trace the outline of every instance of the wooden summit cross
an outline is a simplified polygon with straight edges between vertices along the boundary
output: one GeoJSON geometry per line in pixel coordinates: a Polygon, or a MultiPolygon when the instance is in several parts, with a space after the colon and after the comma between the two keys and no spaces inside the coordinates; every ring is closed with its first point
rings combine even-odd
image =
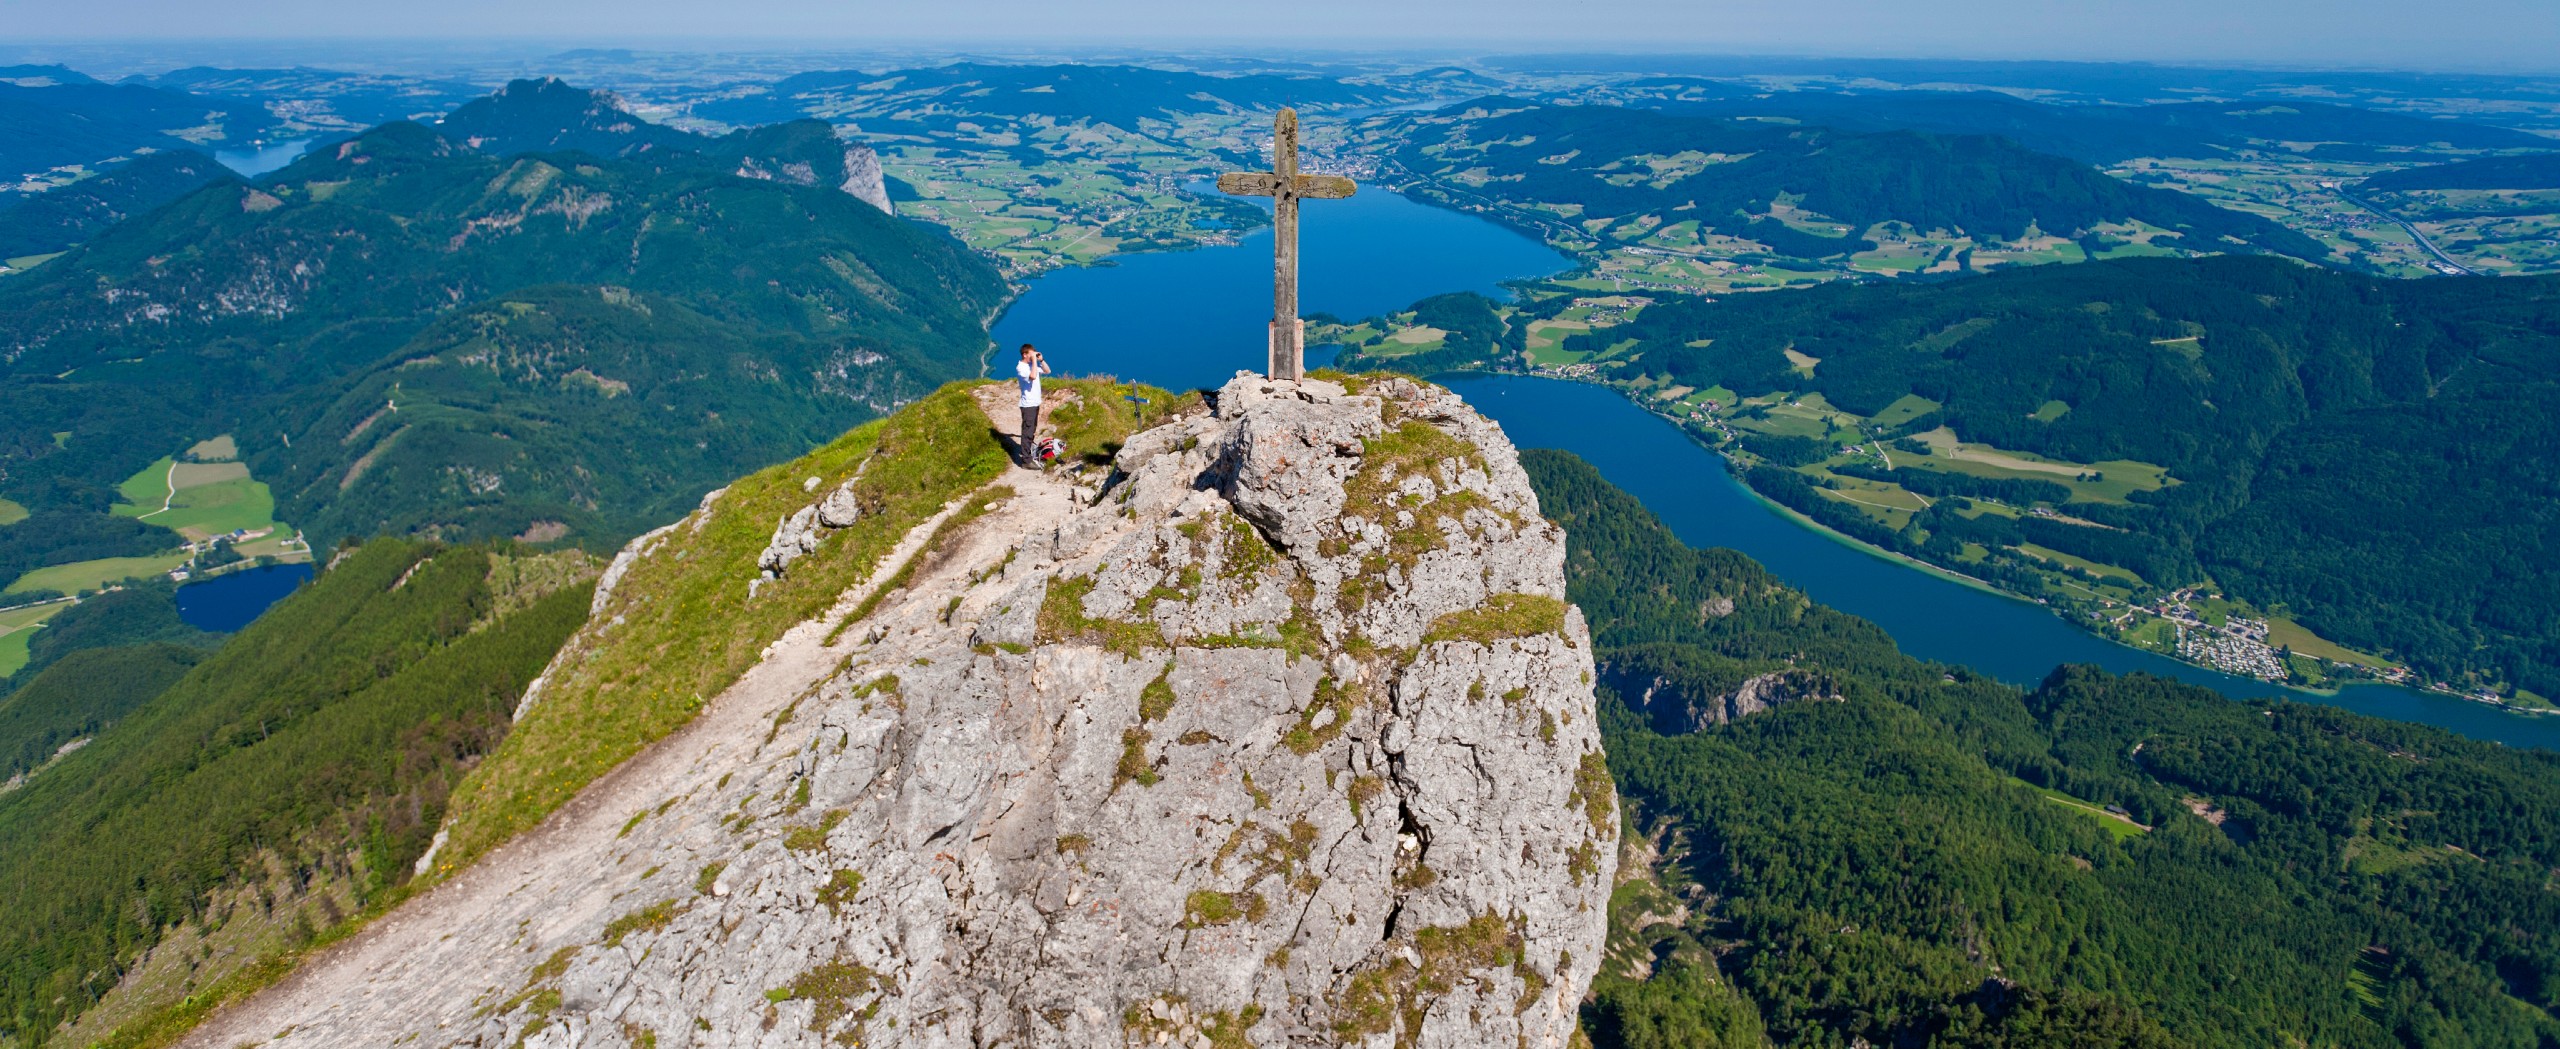
{"type": "Polygon", "coordinates": [[[1226,172],[1217,179],[1218,188],[1227,194],[1268,196],[1275,199],[1274,276],[1273,319],[1270,326],[1268,374],[1270,378],[1295,380],[1303,377],[1303,324],[1297,319],[1298,203],[1301,198],[1338,199],[1352,196],[1357,186],[1350,178],[1297,173],[1298,127],[1294,108],[1282,108],[1276,116],[1272,171],[1226,172]]]}

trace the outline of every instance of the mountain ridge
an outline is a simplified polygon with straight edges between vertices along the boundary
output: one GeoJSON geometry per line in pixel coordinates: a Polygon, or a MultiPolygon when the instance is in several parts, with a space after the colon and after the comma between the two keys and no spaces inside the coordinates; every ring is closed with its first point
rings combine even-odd
{"type": "MultiPolygon", "coordinates": [[[[1394,1041],[1416,1045],[1569,1044],[1599,947],[1618,822],[1590,704],[1590,642],[1562,593],[1562,535],[1543,521],[1501,431],[1445,392],[1403,380],[1275,383],[1247,376],[1140,429],[1101,385],[1067,387],[1061,431],[1112,461],[1052,477],[1014,467],[914,523],[859,584],[824,599],[682,729],[602,776],[525,839],[494,851],[271,993],[216,1015],[182,1044],[226,1046],[251,1030],[280,1046],[392,1040],[417,1030],[429,1045],[693,1044],[760,1027],[773,1044],[921,1044],[994,1035],[1036,1045],[1394,1041]],[[533,951],[497,950],[446,933],[465,913],[490,936],[531,935],[533,951]],[[1439,536],[1390,535],[1400,512],[1439,536]]],[[[762,602],[806,577],[844,579],[842,536],[874,524],[863,514],[761,576],[747,546],[713,557],[697,535],[768,529],[728,508],[742,496],[825,504],[839,485],[858,496],[896,463],[856,453],[792,483],[800,464],[713,497],[691,518],[634,543],[606,574],[591,621],[526,700],[506,748],[586,717],[568,673],[617,645],[621,619],[666,599],[667,572],[714,573],[728,602],[762,602]]],[[[946,389],[930,409],[991,428],[1001,387],[946,389]]],[[[472,816],[466,786],[449,829],[458,848],[472,816]]]]}

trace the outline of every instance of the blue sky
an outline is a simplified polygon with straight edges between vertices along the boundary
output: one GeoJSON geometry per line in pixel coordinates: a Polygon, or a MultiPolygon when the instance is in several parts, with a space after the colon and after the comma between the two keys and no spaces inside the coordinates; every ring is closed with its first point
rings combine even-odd
{"type": "Polygon", "coordinates": [[[1594,48],[1836,56],[2079,59],[2510,71],[2560,71],[2560,3],[2553,0],[1292,0],[1288,3],[1243,3],[1229,0],[485,0],[0,0],[0,39],[34,40],[335,38],[547,41],[567,44],[672,46],[949,44],[1178,46],[1187,44],[1516,50],[1594,48]]]}

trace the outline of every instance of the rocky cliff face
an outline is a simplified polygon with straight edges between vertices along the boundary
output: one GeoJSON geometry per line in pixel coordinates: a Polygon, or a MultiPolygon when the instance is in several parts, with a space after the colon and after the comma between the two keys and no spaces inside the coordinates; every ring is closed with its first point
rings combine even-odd
{"type": "Polygon", "coordinates": [[[839,189],[871,204],[884,212],[895,214],[886,190],[884,172],[876,153],[869,145],[847,144],[844,153],[846,176],[839,189]]]}
{"type": "MultiPolygon", "coordinates": [[[[1345,387],[1239,378],[1199,409],[1130,437],[1105,485],[1078,486],[1020,469],[912,534],[890,593],[847,593],[833,619],[796,630],[689,728],[633,760],[535,833],[382,922],[350,946],[197,1033],[196,1044],[489,1046],[898,1045],[1566,1046],[1601,953],[1619,822],[1593,711],[1591,645],[1579,612],[1563,602],[1563,534],[1544,518],[1503,434],[1445,390],[1397,379],[1345,387]]],[[[833,493],[811,486],[812,520],[833,493]]]]}
{"type": "Polygon", "coordinates": [[[1602,667],[1600,672],[1606,684],[1624,698],[1628,706],[1647,717],[1658,731],[1668,734],[1691,732],[1710,726],[1725,724],[1788,703],[1810,701],[1836,701],[1842,698],[1836,682],[1827,674],[1795,669],[1768,672],[1746,678],[1729,690],[1702,693],[1664,675],[1630,672],[1618,667],[1602,667]]]}

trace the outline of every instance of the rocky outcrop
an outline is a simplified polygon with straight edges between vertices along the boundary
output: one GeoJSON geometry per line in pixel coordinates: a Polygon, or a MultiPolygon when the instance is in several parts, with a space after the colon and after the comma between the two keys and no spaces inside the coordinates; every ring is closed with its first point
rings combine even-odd
{"type": "Polygon", "coordinates": [[[307,1006],[245,1013],[234,1026],[283,1045],[549,1046],[1568,1046],[1582,995],[1600,962],[1620,824],[1593,709],[1591,644],[1580,612],[1564,602],[1564,535],[1545,519],[1502,432],[1442,389],[1397,379],[1362,387],[1238,378],[1214,402],[1128,439],[1107,482],[1086,489],[1017,469],[971,524],[931,524],[888,596],[846,595],[862,629],[804,631],[843,646],[797,654],[787,639],[765,657],[816,669],[805,688],[751,674],[692,729],[645,754],[545,827],[545,850],[502,849],[481,881],[437,889],[481,893],[472,928],[417,927],[353,949],[342,967],[367,983],[302,989],[307,1006]]]}
{"type": "Polygon", "coordinates": [[[844,164],[846,176],[838,188],[846,193],[871,204],[884,212],[894,213],[886,189],[884,172],[876,152],[868,145],[848,144],[844,151],[844,164]]]}
{"type": "MultiPolygon", "coordinates": [[[[855,491],[862,475],[859,471],[818,501],[781,518],[757,562],[759,578],[750,582],[751,595],[761,582],[779,578],[792,562],[818,549],[826,531],[848,527],[860,518],[862,511],[855,491]]],[[[813,492],[819,479],[811,476],[808,486],[813,492]]]]}
{"type": "Polygon", "coordinates": [[[1645,715],[1658,732],[1676,734],[1729,723],[1788,703],[1810,701],[1836,701],[1842,698],[1829,675],[1795,668],[1750,676],[1729,690],[1701,692],[1666,675],[1602,668],[1606,682],[1632,708],[1645,715]]]}
{"type": "MultiPolygon", "coordinates": [[[[836,180],[836,189],[871,204],[883,212],[894,213],[886,191],[884,172],[875,149],[865,144],[841,143],[841,179],[836,180]]],[[[832,172],[822,172],[819,163],[803,157],[748,155],[740,156],[736,174],[741,177],[806,186],[819,186],[822,174],[832,177],[832,172]]]]}

